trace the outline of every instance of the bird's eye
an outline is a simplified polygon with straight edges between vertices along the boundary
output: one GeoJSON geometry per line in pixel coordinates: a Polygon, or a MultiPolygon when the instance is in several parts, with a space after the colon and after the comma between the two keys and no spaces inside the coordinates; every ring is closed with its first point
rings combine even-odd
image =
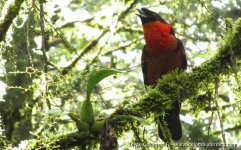
{"type": "Polygon", "coordinates": [[[155,18],[156,17],[160,16],[158,14],[154,14],[155,18]]]}

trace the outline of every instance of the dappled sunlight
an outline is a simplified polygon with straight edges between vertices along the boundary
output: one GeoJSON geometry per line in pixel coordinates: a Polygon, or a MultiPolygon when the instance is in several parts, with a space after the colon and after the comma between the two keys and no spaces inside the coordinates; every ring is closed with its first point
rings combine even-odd
{"type": "MultiPolygon", "coordinates": [[[[161,145],[162,150],[174,147],[170,144],[203,142],[235,144],[241,145],[240,120],[241,103],[240,80],[240,54],[236,52],[240,47],[238,34],[238,23],[237,14],[241,13],[241,4],[239,0],[210,0],[196,1],[184,0],[175,1],[169,0],[146,0],[140,1],[134,0],[126,1],[112,0],[108,1],[88,0],[65,0],[31,1],[10,0],[0,2],[0,46],[1,50],[0,57],[0,150],[2,145],[8,149],[80,149],[84,148],[97,149],[104,145],[102,139],[111,146],[115,146],[120,149],[135,149],[134,144],[166,144],[165,140],[159,139],[157,126],[159,118],[163,119],[171,109],[174,99],[182,102],[180,117],[183,135],[179,141],[170,140],[169,145],[161,145]],[[183,43],[187,59],[187,70],[180,72],[172,70],[164,75],[151,87],[144,85],[141,54],[146,43],[144,38],[142,22],[136,9],[140,9],[146,7],[162,16],[170,25],[174,31],[176,38],[180,39],[183,43]],[[13,3],[22,7],[8,7],[13,3]],[[118,145],[110,145],[118,141],[118,145]],[[232,18],[232,21],[225,18],[232,18]]],[[[169,130],[162,129],[166,137],[169,141],[170,135],[169,130]]],[[[169,59],[170,64],[179,60],[169,59]]],[[[159,68],[153,70],[153,74],[157,73],[159,68]]],[[[154,150],[161,147],[147,147],[154,150]]],[[[165,124],[162,123],[163,128],[167,128],[165,124]]],[[[170,46],[178,45],[176,42],[170,46]]],[[[141,146],[137,148],[145,148],[141,146]]]]}

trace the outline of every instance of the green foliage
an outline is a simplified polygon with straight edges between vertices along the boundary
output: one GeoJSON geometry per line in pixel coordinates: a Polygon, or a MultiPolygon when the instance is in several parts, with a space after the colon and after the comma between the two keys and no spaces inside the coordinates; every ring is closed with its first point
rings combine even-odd
{"type": "Polygon", "coordinates": [[[80,120],[89,124],[90,126],[93,125],[94,121],[95,121],[94,118],[94,113],[92,104],[90,100],[84,100],[81,106],[80,113],[80,120]]]}
{"type": "Polygon", "coordinates": [[[98,135],[99,134],[101,134],[103,130],[105,122],[105,120],[99,120],[95,122],[92,127],[92,132],[98,135]]]}
{"type": "Polygon", "coordinates": [[[138,121],[144,123],[145,122],[145,118],[144,120],[143,118],[130,115],[120,115],[113,118],[114,119],[122,119],[124,122],[125,118],[127,120],[130,120],[128,119],[138,121]]]}
{"type": "Polygon", "coordinates": [[[10,144],[8,140],[7,141],[6,137],[4,137],[0,136],[0,149],[7,149],[7,148],[10,144]]]}
{"type": "Polygon", "coordinates": [[[87,122],[80,120],[78,120],[76,125],[77,125],[78,130],[80,133],[83,132],[88,132],[89,130],[89,124],[87,122]]]}
{"type": "Polygon", "coordinates": [[[198,121],[194,121],[193,125],[192,126],[188,125],[188,130],[195,131],[190,133],[189,132],[188,138],[190,138],[192,142],[197,142],[201,143],[202,142],[211,141],[215,143],[221,143],[221,139],[213,135],[208,134],[203,132],[203,129],[207,129],[205,130],[208,131],[209,125],[207,124],[202,123],[204,122],[198,121]]]}
{"type": "MultiPolygon", "coordinates": [[[[93,128],[94,132],[99,131],[97,132],[101,133],[100,130],[102,128],[103,124],[103,121],[102,123],[98,122],[95,123],[95,117],[93,108],[92,103],[90,99],[90,95],[92,90],[100,81],[109,76],[115,74],[119,73],[121,72],[116,70],[110,69],[101,69],[91,74],[88,81],[87,82],[87,89],[86,87],[87,96],[86,100],[84,100],[81,106],[80,111],[80,120],[86,123],[90,126],[94,125],[93,128]]],[[[84,123],[79,123],[82,124],[84,123]]]]}
{"type": "MultiPolygon", "coordinates": [[[[172,99],[182,102],[182,110],[181,115],[189,119],[192,123],[183,123],[183,138],[180,142],[196,141],[207,139],[211,142],[223,142],[221,138],[222,130],[216,126],[220,124],[217,114],[217,108],[214,102],[217,100],[221,111],[221,117],[226,135],[227,143],[240,143],[240,115],[241,106],[240,101],[241,93],[239,81],[240,75],[240,21],[238,17],[241,3],[237,0],[227,2],[208,0],[199,1],[191,0],[166,1],[150,0],[99,1],[95,0],[87,1],[65,1],[61,3],[49,0],[43,3],[44,12],[40,11],[39,2],[24,1],[16,17],[9,28],[4,42],[0,43],[1,54],[0,65],[0,71],[1,81],[6,84],[6,89],[0,89],[1,96],[6,92],[0,103],[1,124],[8,141],[15,145],[26,139],[29,143],[26,149],[97,149],[100,140],[101,130],[108,131],[103,125],[108,122],[109,132],[117,137],[122,144],[122,149],[129,149],[130,143],[151,142],[160,143],[156,130],[155,116],[164,116],[166,111],[172,107],[172,99]],[[188,60],[188,72],[173,71],[158,81],[157,87],[148,87],[146,91],[142,81],[140,62],[141,53],[144,43],[143,30],[134,8],[147,7],[159,13],[173,28],[177,37],[184,43],[188,60]],[[110,78],[105,78],[123,71],[119,70],[124,70],[125,74],[110,78]],[[218,94],[214,95],[218,80],[218,94]],[[45,18],[39,17],[41,12],[45,18]],[[196,120],[204,120],[203,124],[196,120]],[[44,31],[40,30],[43,25],[44,31]],[[44,20],[42,25],[40,19],[44,20]],[[204,62],[201,66],[199,62],[204,62]],[[226,99],[221,98],[225,95],[226,99]]],[[[6,2],[0,1],[0,10],[6,2]]],[[[181,121],[186,122],[186,118],[181,121]]]]}
{"type": "Polygon", "coordinates": [[[109,76],[112,75],[122,72],[117,70],[111,69],[101,69],[91,74],[88,81],[87,82],[87,89],[86,87],[87,94],[87,99],[88,99],[90,95],[92,90],[100,81],[109,76]]]}

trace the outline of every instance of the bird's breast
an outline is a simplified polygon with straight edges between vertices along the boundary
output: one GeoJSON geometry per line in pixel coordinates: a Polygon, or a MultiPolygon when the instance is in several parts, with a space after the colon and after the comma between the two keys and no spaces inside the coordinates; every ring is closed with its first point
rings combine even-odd
{"type": "Polygon", "coordinates": [[[182,65],[183,63],[181,57],[182,57],[180,52],[179,51],[176,51],[172,52],[167,52],[159,53],[158,55],[152,56],[147,57],[147,60],[145,60],[147,65],[147,75],[148,84],[151,85],[155,85],[157,81],[161,76],[166,74],[170,72],[172,70],[178,69],[182,69],[182,65]]]}
{"type": "Polygon", "coordinates": [[[155,34],[151,34],[146,37],[146,45],[148,50],[147,53],[151,55],[156,55],[157,53],[168,52],[172,52],[176,50],[177,46],[177,42],[176,37],[170,34],[166,35],[167,34],[157,34],[153,33],[155,34]]]}

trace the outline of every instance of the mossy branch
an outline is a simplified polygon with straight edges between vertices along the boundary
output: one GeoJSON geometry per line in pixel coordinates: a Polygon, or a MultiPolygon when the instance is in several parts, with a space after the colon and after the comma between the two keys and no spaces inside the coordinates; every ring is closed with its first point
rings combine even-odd
{"type": "MultiPolygon", "coordinates": [[[[15,0],[15,1],[8,5],[4,7],[1,13],[2,16],[0,18],[0,42],[4,40],[7,32],[9,28],[12,23],[13,19],[17,16],[20,10],[21,4],[22,4],[24,0],[15,0]]],[[[8,2],[5,3],[8,4],[8,2]]]]}
{"type": "MultiPolygon", "coordinates": [[[[30,140],[27,148],[25,149],[28,150],[36,150],[34,149],[43,150],[47,150],[49,149],[54,150],[65,149],[69,149],[70,147],[74,147],[76,146],[81,147],[84,145],[93,144],[93,141],[97,141],[98,137],[99,136],[91,136],[86,133],[73,132],[73,133],[66,134],[62,135],[58,135],[51,137],[47,139],[42,139],[30,140]]],[[[100,141],[100,138],[99,139],[100,141]]]]}
{"type": "MultiPolygon", "coordinates": [[[[234,61],[238,62],[241,58],[241,19],[239,19],[233,24],[232,29],[227,30],[227,32],[219,42],[219,45],[217,53],[213,58],[204,63],[200,66],[193,68],[191,72],[185,72],[179,73],[175,71],[165,76],[159,80],[155,88],[150,88],[146,93],[136,104],[132,104],[123,108],[119,108],[116,112],[111,115],[111,118],[114,118],[119,115],[127,114],[136,114],[137,116],[148,117],[149,115],[156,114],[163,115],[166,111],[172,107],[172,100],[175,99],[181,102],[187,101],[191,104],[197,108],[203,104],[198,101],[198,97],[209,89],[214,89],[216,77],[220,76],[221,77],[231,75],[234,71],[233,66],[234,61]]],[[[126,127],[130,122],[122,123],[121,124],[114,119],[113,123],[113,127],[119,130],[126,127]]],[[[241,64],[236,63],[236,67],[239,68],[241,64]]]]}
{"type": "MultiPolygon", "coordinates": [[[[219,45],[217,54],[211,59],[200,66],[193,68],[191,72],[185,72],[179,73],[175,71],[165,76],[159,80],[155,88],[150,88],[143,97],[140,98],[139,101],[134,104],[131,103],[127,105],[120,106],[108,119],[109,125],[114,128],[117,133],[122,133],[126,131],[131,130],[132,121],[139,121],[134,117],[119,117],[122,116],[138,116],[143,118],[148,117],[151,115],[164,114],[164,112],[172,107],[172,100],[174,99],[178,100],[182,102],[187,101],[194,106],[200,106],[200,103],[197,98],[199,95],[211,88],[214,89],[215,85],[215,79],[219,76],[221,77],[231,75],[233,72],[233,60],[237,61],[241,60],[241,19],[238,19],[233,25],[232,29],[228,30],[227,31],[222,40],[219,41],[219,45]]],[[[90,135],[86,136],[83,140],[82,136],[77,133],[72,133],[72,134],[60,136],[54,140],[48,140],[51,142],[50,145],[57,145],[61,148],[71,147],[79,145],[88,144],[95,142],[98,142],[99,138],[94,138],[90,135]],[[68,141],[66,145],[66,140],[68,141]]],[[[241,66],[238,62],[236,68],[241,66]]],[[[38,147],[37,141],[34,145],[38,147]]],[[[49,145],[46,142],[45,145],[49,145]]]]}

